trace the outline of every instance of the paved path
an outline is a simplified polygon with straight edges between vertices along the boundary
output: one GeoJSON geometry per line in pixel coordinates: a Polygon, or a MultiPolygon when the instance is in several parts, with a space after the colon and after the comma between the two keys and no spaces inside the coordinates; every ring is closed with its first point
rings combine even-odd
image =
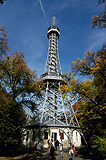
{"type": "MultiPolygon", "coordinates": [[[[0,160],[51,160],[51,157],[49,155],[49,150],[45,149],[41,150],[37,150],[31,153],[26,153],[26,154],[14,157],[6,157],[8,158],[4,157],[0,157],[0,160]]],[[[81,152],[78,150],[76,151],[75,160],[93,160],[89,157],[90,156],[85,153],[87,152],[81,152]]],[[[63,160],[71,160],[71,157],[68,152],[70,150],[68,149],[64,149],[63,154],[63,160]]],[[[59,151],[55,151],[55,160],[59,160],[59,151]]]]}

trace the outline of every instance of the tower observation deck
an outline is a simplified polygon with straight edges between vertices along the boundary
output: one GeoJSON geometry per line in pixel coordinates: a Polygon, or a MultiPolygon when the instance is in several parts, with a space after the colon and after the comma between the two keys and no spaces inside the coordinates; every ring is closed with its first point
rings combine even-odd
{"type": "Polygon", "coordinates": [[[62,74],[59,60],[58,51],[58,40],[60,35],[60,31],[58,27],[56,26],[55,17],[53,17],[52,20],[52,24],[48,29],[47,36],[49,40],[49,44],[48,53],[47,59],[44,71],[44,74],[42,75],[43,79],[52,79],[59,80],[63,79],[61,77],[61,72],[62,74]]]}

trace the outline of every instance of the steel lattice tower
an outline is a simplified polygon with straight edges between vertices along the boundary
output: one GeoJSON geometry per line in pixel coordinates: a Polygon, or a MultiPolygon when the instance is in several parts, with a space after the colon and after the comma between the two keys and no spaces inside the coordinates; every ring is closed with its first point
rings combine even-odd
{"type": "MultiPolygon", "coordinates": [[[[61,140],[63,139],[64,146],[69,146],[69,144],[73,144],[76,143],[76,145],[80,146],[81,144],[81,139],[80,135],[82,134],[80,130],[80,126],[76,117],[72,105],[71,107],[70,99],[66,99],[62,97],[61,92],[59,92],[60,86],[61,83],[65,83],[63,77],[62,79],[62,74],[59,60],[58,49],[58,42],[60,34],[60,29],[56,26],[55,17],[53,17],[52,20],[52,24],[48,29],[47,36],[49,40],[49,44],[48,51],[47,59],[45,67],[44,72],[41,76],[42,80],[43,78],[44,86],[45,86],[43,91],[43,101],[40,101],[39,109],[38,113],[36,117],[36,122],[38,123],[29,124],[31,125],[25,126],[29,129],[31,129],[31,135],[32,135],[37,138],[36,139],[36,144],[38,141],[42,141],[43,145],[43,146],[47,147],[47,139],[52,139],[54,143],[56,139],[61,140]],[[40,122],[39,120],[40,117],[40,122]]],[[[29,144],[25,139],[25,145],[29,144]]],[[[31,138],[30,136],[30,141],[28,142],[31,142],[31,138]]],[[[28,131],[29,134],[29,130],[28,131]]]]}
{"type": "Polygon", "coordinates": [[[48,53],[47,59],[43,75],[41,76],[46,85],[45,88],[44,102],[40,120],[40,124],[44,126],[54,126],[61,127],[78,128],[79,126],[77,119],[76,119],[74,111],[72,107],[68,106],[65,107],[62,97],[61,92],[60,94],[59,89],[61,81],[63,81],[61,74],[62,74],[59,60],[58,49],[58,40],[60,35],[60,31],[58,27],[56,26],[55,17],[53,17],[52,20],[52,24],[48,29],[47,36],[49,40],[49,44],[48,53]],[[69,121],[69,117],[71,117],[71,118],[69,121]],[[76,122],[74,121],[75,119],[76,121],[76,122]]]}

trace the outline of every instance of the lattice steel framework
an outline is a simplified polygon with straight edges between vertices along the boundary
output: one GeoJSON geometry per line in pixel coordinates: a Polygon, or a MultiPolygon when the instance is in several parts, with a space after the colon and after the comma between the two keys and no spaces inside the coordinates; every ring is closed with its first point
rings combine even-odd
{"type": "Polygon", "coordinates": [[[43,75],[42,76],[43,79],[46,85],[45,88],[44,102],[41,116],[40,120],[40,124],[48,126],[53,126],[73,128],[73,129],[78,128],[79,128],[79,125],[73,109],[73,108],[69,106],[65,106],[64,102],[63,101],[61,93],[60,94],[59,89],[61,81],[63,81],[61,74],[62,74],[59,60],[58,51],[58,40],[60,35],[60,31],[58,27],[56,26],[55,17],[53,17],[52,20],[52,24],[48,29],[47,36],[49,40],[49,44],[48,53],[47,59],[43,75]]]}

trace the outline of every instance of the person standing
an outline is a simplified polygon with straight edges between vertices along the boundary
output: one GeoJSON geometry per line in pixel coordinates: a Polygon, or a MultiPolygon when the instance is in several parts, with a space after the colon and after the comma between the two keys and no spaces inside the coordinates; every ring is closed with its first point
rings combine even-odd
{"type": "Polygon", "coordinates": [[[56,138],[55,144],[55,148],[57,152],[57,147],[59,146],[59,142],[56,138]]]}
{"type": "Polygon", "coordinates": [[[73,144],[72,147],[72,152],[73,150],[72,156],[72,160],[74,160],[75,154],[75,148],[73,144]]]}
{"type": "Polygon", "coordinates": [[[54,160],[55,158],[55,150],[53,144],[51,144],[50,152],[51,160],[54,160]]]}
{"type": "Polygon", "coordinates": [[[62,156],[63,148],[63,144],[61,142],[59,145],[59,160],[62,160],[62,156]]]}

